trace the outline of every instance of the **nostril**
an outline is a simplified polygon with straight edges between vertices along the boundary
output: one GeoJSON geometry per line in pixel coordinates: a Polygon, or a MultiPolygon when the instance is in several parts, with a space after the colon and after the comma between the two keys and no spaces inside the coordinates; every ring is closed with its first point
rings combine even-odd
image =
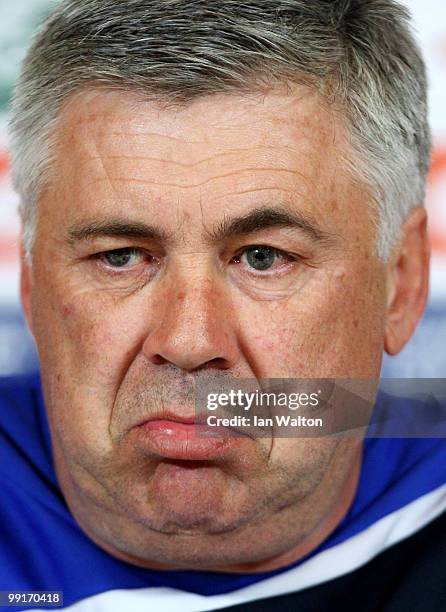
{"type": "Polygon", "coordinates": [[[204,363],[203,368],[208,367],[208,368],[229,369],[231,366],[229,362],[226,359],[222,358],[215,358],[208,361],[205,365],[204,363]]]}
{"type": "Polygon", "coordinates": [[[152,363],[156,365],[163,365],[169,363],[169,361],[162,356],[158,354],[154,354],[151,358],[152,363]]]}

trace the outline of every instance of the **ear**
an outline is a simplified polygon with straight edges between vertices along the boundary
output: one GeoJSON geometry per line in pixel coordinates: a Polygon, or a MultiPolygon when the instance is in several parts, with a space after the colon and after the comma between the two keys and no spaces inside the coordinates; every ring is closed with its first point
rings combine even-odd
{"type": "Polygon", "coordinates": [[[388,354],[393,355],[399,353],[411,336],[424,310],[427,300],[429,284],[430,245],[428,237],[426,210],[422,207],[415,207],[409,216],[403,226],[400,240],[391,258],[387,272],[387,310],[384,347],[388,354]]]}
{"type": "Polygon", "coordinates": [[[26,256],[24,247],[22,242],[20,252],[20,294],[22,306],[26,321],[31,334],[33,334],[33,326],[31,310],[31,296],[33,279],[32,278],[32,265],[30,260],[26,256]]]}

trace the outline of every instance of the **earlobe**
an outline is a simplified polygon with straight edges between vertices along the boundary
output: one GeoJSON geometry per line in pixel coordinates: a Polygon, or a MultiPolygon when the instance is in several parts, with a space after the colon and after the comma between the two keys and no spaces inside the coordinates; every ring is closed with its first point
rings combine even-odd
{"type": "Polygon", "coordinates": [[[411,336],[424,310],[428,296],[429,276],[430,248],[427,229],[427,213],[423,207],[417,207],[411,213],[404,224],[402,230],[401,238],[388,265],[387,302],[386,328],[385,332],[384,347],[388,354],[393,355],[399,353],[411,336]]]}

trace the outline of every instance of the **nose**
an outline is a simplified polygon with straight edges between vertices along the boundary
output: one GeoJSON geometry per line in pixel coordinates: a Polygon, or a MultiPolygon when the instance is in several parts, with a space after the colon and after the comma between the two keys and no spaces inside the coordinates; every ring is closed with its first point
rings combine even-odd
{"type": "Polygon", "coordinates": [[[155,309],[160,316],[144,342],[143,349],[145,355],[154,364],[172,364],[183,370],[190,371],[206,368],[232,369],[236,363],[238,354],[235,311],[232,306],[230,297],[219,279],[211,279],[208,275],[194,280],[176,277],[162,292],[157,301],[158,305],[155,309]]]}

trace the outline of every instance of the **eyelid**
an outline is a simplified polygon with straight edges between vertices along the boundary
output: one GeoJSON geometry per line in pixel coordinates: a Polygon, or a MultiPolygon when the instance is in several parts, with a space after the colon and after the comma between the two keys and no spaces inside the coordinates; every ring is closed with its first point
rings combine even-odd
{"type": "Polygon", "coordinates": [[[272,251],[277,255],[279,255],[289,259],[292,261],[299,261],[304,259],[304,257],[294,253],[266,244],[252,244],[254,245],[249,245],[242,248],[237,251],[233,258],[239,258],[245,253],[250,250],[258,248],[268,249],[272,251]]]}
{"type": "Polygon", "coordinates": [[[143,250],[142,248],[136,247],[119,247],[117,248],[109,249],[96,253],[95,256],[98,257],[105,256],[112,253],[128,252],[133,255],[134,254],[142,254],[143,250]]]}
{"type": "Polygon", "coordinates": [[[110,272],[117,274],[121,274],[127,271],[129,271],[137,267],[144,255],[149,255],[142,247],[127,246],[129,247],[119,247],[98,252],[92,255],[91,258],[97,262],[110,272]],[[128,266],[114,266],[107,262],[106,257],[107,254],[119,252],[124,252],[126,251],[138,257],[138,261],[132,265],[128,266]]]}
{"type": "MultiPolygon", "coordinates": [[[[90,258],[99,262],[105,268],[111,272],[116,273],[121,273],[135,269],[144,257],[154,262],[157,261],[157,257],[147,251],[143,247],[135,246],[127,246],[108,249],[92,254],[90,258]],[[124,252],[126,251],[138,256],[138,261],[132,265],[128,266],[114,266],[108,262],[105,257],[108,253],[124,252]]],[[[241,260],[242,256],[248,251],[254,249],[266,249],[270,250],[277,256],[283,258],[285,264],[287,263],[303,261],[304,257],[267,244],[252,244],[239,249],[235,255],[231,259],[231,261],[237,260],[238,264],[241,260]]],[[[261,276],[274,275],[274,269],[267,269],[263,271],[252,269],[252,273],[261,276]]]]}

